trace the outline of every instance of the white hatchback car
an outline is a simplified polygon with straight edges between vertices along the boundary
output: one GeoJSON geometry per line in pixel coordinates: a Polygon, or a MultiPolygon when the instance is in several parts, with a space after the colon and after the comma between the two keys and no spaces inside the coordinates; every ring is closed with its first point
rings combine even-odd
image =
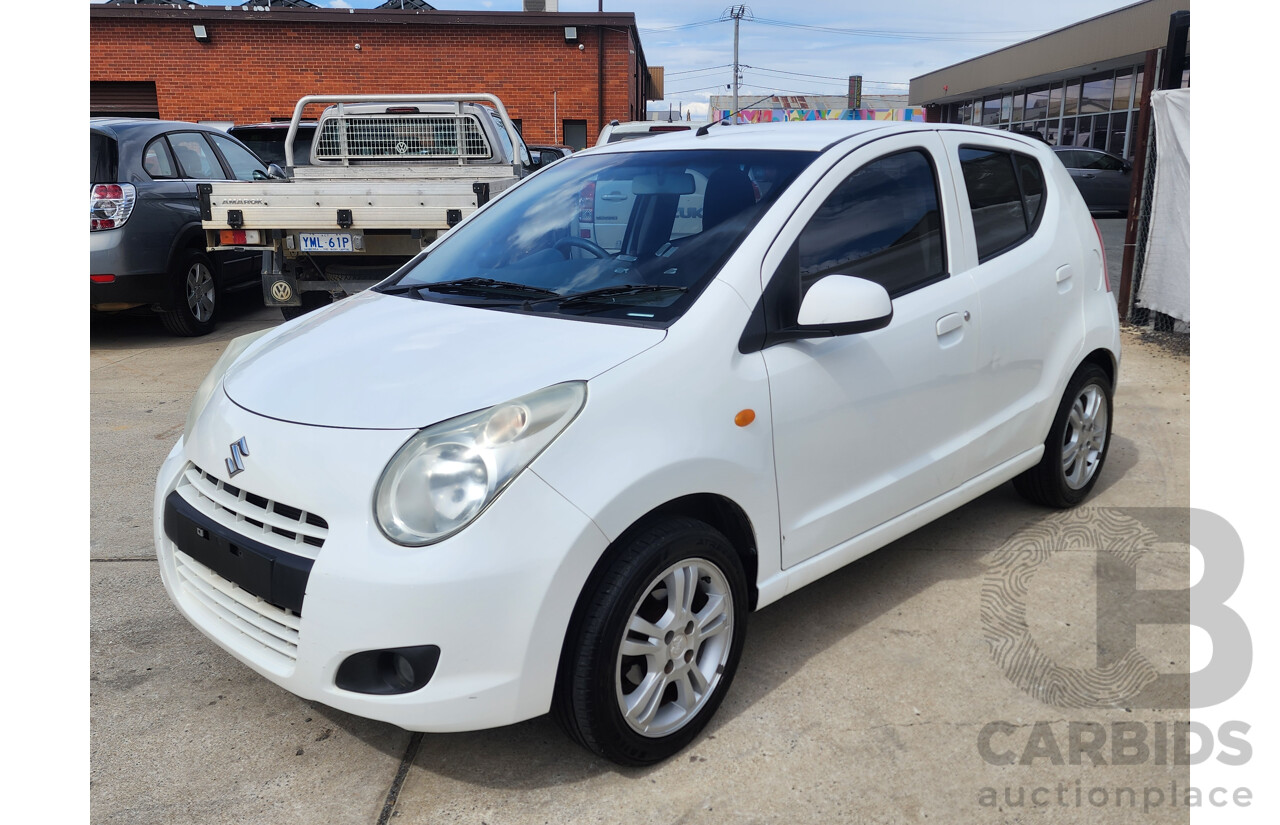
{"type": "Polygon", "coordinates": [[[1120,336],[1100,238],[1075,185],[1046,144],[982,128],[877,121],[731,126],[577,152],[504,192],[376,288],[276,328],[234,341],[199,390],[183,434],[159,472],[153,524],[164,585],[182,613],[213,640],[268,679],[307,699],[418,731],[459,731],[505,725],[553,711],[570,736],[618,764],[650,764],[673,754],[696,737],[726,695],[745,644],[747,615],[1011,479],[1032,500],[1060,508],[1083,500],[1097,480],[1108,450],[1120,336]],[[634,198],[619,251],[608,252],[580,234],[580,192],[602,176],[627,178],[634,198]],[[703,200],[697,233],[674,234],[676,207],[695,192],[703,200]]]}

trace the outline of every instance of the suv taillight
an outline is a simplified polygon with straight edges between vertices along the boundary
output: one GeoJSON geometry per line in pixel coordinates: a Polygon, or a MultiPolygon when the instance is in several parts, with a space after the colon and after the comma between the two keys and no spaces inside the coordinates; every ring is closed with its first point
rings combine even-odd
{"type": "Polygon", "coordinates": [[[130,216],[135,202],[136,192],[134,185],[127,184],[96,184],[91,186],[91,231],[111,229],[121,227],[130,216]]]}
{"type": "Polygon", "coordinates": [[[579,222],[587,224],[594,223],[594,215],[596,183],[593,181],[588,181],[583,185],[579,195],[579,222]]]}

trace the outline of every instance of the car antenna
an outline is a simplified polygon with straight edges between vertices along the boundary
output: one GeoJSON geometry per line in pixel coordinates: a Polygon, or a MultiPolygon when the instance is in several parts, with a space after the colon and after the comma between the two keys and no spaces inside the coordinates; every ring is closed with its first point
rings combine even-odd
{"type": "Polygon", "coordinates": [[[735,117],[742,112],[765,100],[773,97],[775,93],[770,93],[728,115],[725,117],[714,122],[709,122],[698,129],[695,133],[696,136],[701,137],[707,134],[711,125],[723,124],[726,125],[732,125],[731,119],[735,117]]]}

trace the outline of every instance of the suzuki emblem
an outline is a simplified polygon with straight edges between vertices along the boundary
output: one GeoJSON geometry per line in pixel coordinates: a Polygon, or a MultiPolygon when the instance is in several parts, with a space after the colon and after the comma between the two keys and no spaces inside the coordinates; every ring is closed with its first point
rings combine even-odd
{"type": "Polygon", "coordinates": [[[233,477],[245,469],[243,458],[249,455],[249,451],[245,437],[242,437],[238,440],[230,445],[231,457],[226,460],[226,467],[230,477],[233,477]]]}

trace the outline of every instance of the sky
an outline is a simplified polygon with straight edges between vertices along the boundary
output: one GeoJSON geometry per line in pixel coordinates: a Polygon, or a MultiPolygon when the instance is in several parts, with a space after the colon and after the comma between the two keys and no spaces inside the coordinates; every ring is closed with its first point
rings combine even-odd
{"type": "MultiPolygon", "coordinates": [[[[953,0],[900,0],[895,3],[853,3],[846,0],[759,0],[745,5],[748,13],[739,25],[740,105],[770,94],[847,94],[849,75],[862,74],[864,95],[907,93],[909,80],[914,77],[1131,4],[1133,0],[1019,0],[988,0],[978,3],[958,3],[953,0]]],[[[734,26],[727,13],[732,4],[716,0],[602,0],[605,12],[634,12],[647,64],[664,67],[666,100],[650,103],[650,109],[672,109],[692,113],[692,120],[705,119],[710,94],[731,94],[734,26]]],[[[428,0],[439,9],[517,11],[522,7],[520,0],[428,0]]],[[[559,0],[560,12],[594,12],[600,8],[600,0],[559,0]]],[[[383,0],[312,0],[323,6],[366,8],[378,6],[383,0]]]]}
{"type": "MultiPolygon", "coordinates": [[[[847,94],[849,75],[862,74],[864,95],[905,94],[914,77],[1128,5],[1134,0],[986,0],[976,3],[958,3],[953,0],[901,0],[891,3],[855,3],[844,0],[758,0],[749,4],[739,29],[740,104],[771,94],[847,94]]],[[[634,12],[647,64],[664,67],[666,100],[650,103],[650,109],[674,109],[691,113],[694,120],[705,119],[710,94],[731,94],[734,26],[727,13],[732,4],[718,0],[558,0],[562,12],[634,12]]],[[[440,10],[520,11],[522,0],[427,0],[440,10]]],[[[322,7],[374,8],[383,0],[311,0],[322,7]]]]}

